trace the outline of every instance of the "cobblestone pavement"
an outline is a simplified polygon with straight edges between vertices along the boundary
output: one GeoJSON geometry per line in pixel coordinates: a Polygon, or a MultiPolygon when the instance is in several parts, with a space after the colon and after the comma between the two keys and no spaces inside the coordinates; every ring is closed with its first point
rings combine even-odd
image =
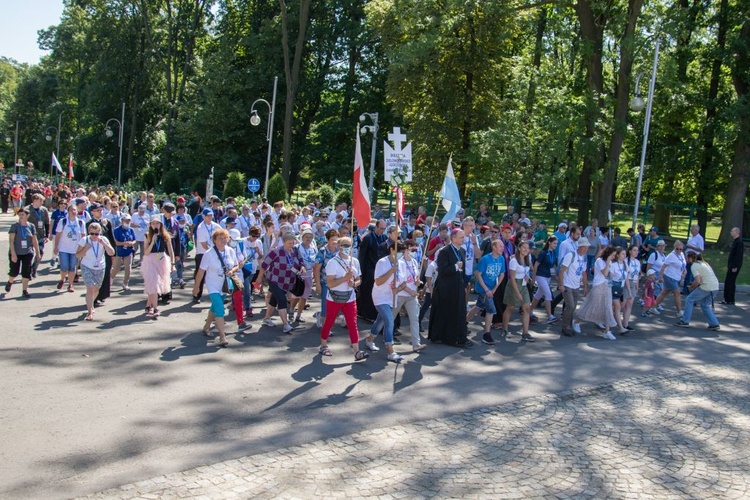
{"type": "Polygon", "coordinates": [[[103,491],[85,498],[435,498],[747,498],[750,493],[750,362],[742,362],[668,371],[607,384],[523,400],[459,415],[386,428],[367,429],[352,435],[319,441],[201,467],[103,491]]]}

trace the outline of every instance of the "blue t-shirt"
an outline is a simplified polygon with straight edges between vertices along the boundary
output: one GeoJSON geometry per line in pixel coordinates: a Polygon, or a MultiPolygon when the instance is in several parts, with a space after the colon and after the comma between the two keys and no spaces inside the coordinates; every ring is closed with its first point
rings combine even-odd
{"type": "MultiPolygon", "coordinates": [[[[505,259],[503,255],[499,255],[496,259],[491,253],[482,257],[474,270],[476,272],[480,272],[485,285],[490,289],[495,288],[499,276],[505,273],[505,259]]],[[[485,291],[477,280],[475,284],[475,289],[478,294],[484,294],[485,291]]]]}
{"type": "Polygon", "coordinates": [[[538,254],[537,259],[539,262],[536,275],[542,277],[551,278],[551,270],[554,266],[556,259],[554,252],[550,252],[549,250],[544,250],[538,254]]]}
{"type": "Polygon", "coordinates": [[[326,284],[326,273],[325,271],[327,263],[337,255],[338,251],[331,252],[325,247],[319,249],[317,254],[315,258],[315,262],[321,265],[320,276],[322,284],[326,284]]]}
{"type": "MultiPolygon", "coordinates": [[[[132,228],[129,227],[126,229],[121,226],[114,228],[113,235],[116,241],[120,242],[135,241],[135,234],[132,228]]],[[[126,257],[134,254],[134,248],[132,247],[116,246],[116,256],[121,257],[126,257]]]]}

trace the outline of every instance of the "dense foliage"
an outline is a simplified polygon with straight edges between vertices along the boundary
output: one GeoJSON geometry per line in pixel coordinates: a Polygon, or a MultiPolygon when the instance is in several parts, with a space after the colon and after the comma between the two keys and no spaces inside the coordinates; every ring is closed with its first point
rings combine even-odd
{"type": "MultiPolygon", "coordinates": [[[[61,122],[61,157],[73,152],[79,173],[95,183],[117,182],[117,140],[104,135],[104,124],[126,105],[123,178],[152,188],[160,178],[184,189],[201,185],[213,166],[218,187],[231,171],[265,179],[269,106],[255,103],[261,122],[256,128],[249,123],[251,105],[260,97],[275,106],[272,126],[271,175],[278,173],[287,193],[339,181],[350,182],[356,125],[362,112],[379,112],[378,153],[391,127],[400,125],[413,142],[416,191],[436,193],[451,154],[462,194],[472,190],[497,195],[559,199],[579,208],[578,220],[604,216],[614,202],[634,202],[645,114],[629,111],[637,74],[643,74],[638,91],[645,97],[657,38],[661,44],[643,191],[652,200],[724,210],[725,226],[741,225],[750,173],[750,75],[750,0],[577,0],[573,2],[518,0],[177,0],[66,0],[61,22],[39,33],[39,43],[50,54],[31,68],[0,58],[0,131],[12,139],[18,121],[19,156],[47,169],[53,144],[45,140],[45,131],[61,122]],[[275,76],[279,78],[275,104],[271,100],[275,76]]],[[[12,164],[12,142],[2,142],[0,157],[12,164]]],[[[376,169],[376,187],[382,187],[382,155],[376,169]]],[[[369,134],[363,140],[363,154],[369,159],[369,134]]],[[[699,221],[705,226],[707,210],[699,210],[699,221]]],[[[670,216],[664,211],[656,213],[657,220],[670,216]]]]}

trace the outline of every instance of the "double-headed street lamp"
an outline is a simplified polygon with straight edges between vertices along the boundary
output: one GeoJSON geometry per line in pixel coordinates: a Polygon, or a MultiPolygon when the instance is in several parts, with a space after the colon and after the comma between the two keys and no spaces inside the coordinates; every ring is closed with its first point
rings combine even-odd
{"type": "Polygon", "coordinates": [[[121,187],[121,170],[122,162],[123,140],[124,129],[125,107],[125,102],[122,102],[122,112],[121,119],[112,118],[107,121],[105,125],[105,134],[109,139],[115,134],[110,127],[110,123],[113,122],[117,124],[119,132],[118,137],[119,154],[118,169],[118,191],[121,187]]]}
{"type": "Polygon", "coordinates": [[[654,91],[659,54],[659,41],[657,38],[655,46],[655,51],[651,79],[649,83],[647,103],[646,104],[640,94],[640,79],[643,73],[637,74],[635,89],[636,95],[630,100],[630,108],[635,112],[641,112],[646,106],[646,114],[644,126],[643,139],[639,172],[633,218],[633,229],[636,231],[639,206],[641,197],[642,185],[647,147],[651,116],[654,91]]]}
{"type": "Polygon", "coordinates": [[[359,118],[360,122],[363,124],[368,116],[374,123],[371,125],[364,125],[360,127],[360,136],[370,132],[373,134],[369,179],[369,191],[370,199],[373,200],[374,167],[375,163],[377,144],[377,135],[379,127],[378,124],[378,113],[362,113],[359,118]]]}
{"type": "Polygon", "coordinates": [[[267,198],[267,193],[269,178],[270,167],[272,147],[273,129],[273,121],[276,97],[278,77],[274,77],[274,81],[272,102],[270,103],[264,99],[258,99],[254,101],[251,107],[251,113],[250,122],[253,126],[257,126],[260,124],[261,120],[255,107],[259,103],[264,103],[268,108],[269,115],[267,129],[267,137],[268,147],[264,189],[264,197],[267,198]]]}
{"type": "MultiPolygon", "coordinates": [[[[23,165],[19,163],[18,158],[17,150],[18,146],[18,139],[19,123],[20,122],[16,121],[13,143],[14,143],[14,156],[13,161],[15,173],[19,174],[18,168],[23,165]]],[[[5,136],[6,142],[11,143],[10,131],[5,136]]]]}

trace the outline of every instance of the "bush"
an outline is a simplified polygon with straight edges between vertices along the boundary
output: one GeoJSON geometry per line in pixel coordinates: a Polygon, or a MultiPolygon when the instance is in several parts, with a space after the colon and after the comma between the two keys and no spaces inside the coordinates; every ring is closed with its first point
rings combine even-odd
{"type": "Polygon", "coordinates": [[[165,193],[177,193],[182,191],[181,186],[181,178],[180,174],[177,169],[173,168],[166,173],[163,177],[162,182],[162,188],[165,193]]]}
{"type": "Polygon", "coordinates": [[[352,200],[352,193],[350,189],[345,188],[341,188],[336,193],[335,200],[337,204],[341,203],[345,203],[349,206],[351,206],[352,200]]]}
{"type": "Polygon", "coordinates": [[[146,190],[150,191],[157,185],[158,181],[156,172],[153,167],[149,167],[142,171],[141,175],[142,183],[146,190]]]}
{"type": "Polygon", "coordinates": [[[313,190],[309,191],[306,196],[305,199],[305,203],[308,204],[315,204],[318,198],[318,193],[314,188],[313,186],[313,190]]]}
{"type": "Polygon", "coordinates": [[[227,177],[223,193],[224,200],[228,197],[235,197],[242,196],[245,192],[246,185],[245,180],[246,177],[244,173],[240,172],[230,172],[227,177]]]}
{"type": "Polygon", "coordinates": [[[287,187],[281,173],[275,173],[270,179],[267,188],[267,196],[269,204],[272,204],[278,201],[286,201],[287,197],[287,187]]]}
{"type": "Polygon", "coordinates": [[[315,191],[317,191],[317,195],[320,199],[323,206],[332,206],[335,196],[334,189],[330,185],[322,183],[318,185],[315,191]]]}
{"type": "Polygon", "coordinates": [[[197,191],[202,198],[205,198],[206,184],[206,180],[201,178],[197,178],[193,181],[192,186],[192,190],[197,191]]]}

